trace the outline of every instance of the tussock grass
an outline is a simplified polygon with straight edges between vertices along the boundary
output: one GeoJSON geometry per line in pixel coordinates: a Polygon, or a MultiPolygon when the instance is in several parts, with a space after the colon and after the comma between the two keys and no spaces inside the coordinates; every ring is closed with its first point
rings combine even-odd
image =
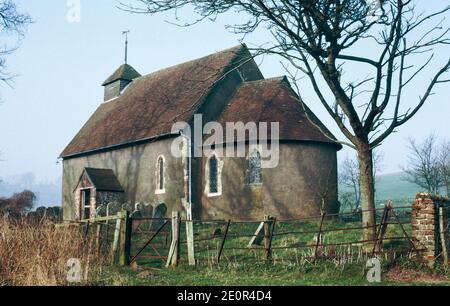
{"type": "Polygon", "coordinates": [[[35,285],[74,285],[67,281],[68,266],[67,261],[72,258],[78,259],[81,263],[81,284],[97,284],[102,282],[103,269],[109,265],[110,256],[105,256],[98,251],[94,235],[89,235],[85,238],[79,227],[58,226],[46,220],[34,224],[24,221],[10,222],[0,218],[0,285],[22,286],[35,285]]]}

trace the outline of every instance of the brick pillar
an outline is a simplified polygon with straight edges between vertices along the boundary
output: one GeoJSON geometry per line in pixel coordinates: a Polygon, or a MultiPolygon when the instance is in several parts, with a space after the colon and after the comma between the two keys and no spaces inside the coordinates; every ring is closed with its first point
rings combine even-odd
{"type": "Polygon", "coordinates": [[[412,235],[417,241],[417,248],[421,249],[425,248],[428,249],[422,252],[423,259],[431,265],[433,265],[437,254],[438,254],[438,239],[437,241],[438,234],[437,227],[438,229],[437,208],[432,196],[427,193],[418,193],[412,207],[412,235]]]}
{"type": "MultiPolygon", "coordinates": [[[[412,207],[412,236],[418,241],[417,248],[421,249],[425,248],[428,249],[422,252],[423,259],[431,265],[433,265],[437,256],[441,254],[442,250],[441,240],[439,228],[439,206],[444,208],[443,214],[444,228],[447,226],[449,219],[449,214],[450,201],[446,198],[425,193],[419,193],[412,207]]],[[[444,239],[448,250],[448,232],[445,232],[444,239]]],[[[442,260],[442,255],[438,257],[442,260]]]]}

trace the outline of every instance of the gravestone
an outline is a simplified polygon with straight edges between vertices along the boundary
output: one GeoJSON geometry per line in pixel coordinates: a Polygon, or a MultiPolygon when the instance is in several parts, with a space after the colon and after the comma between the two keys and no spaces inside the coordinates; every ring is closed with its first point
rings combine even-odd
{"type": "Polygon", "coordinates": [[[161,203],[154,209],[152,218],[153,218],[152,222],[151,223],[151,231],[159,229],[163,224],[164,224],[165,220],[161,219],[166,217],[167,207],[164,203],[161,203]]]}

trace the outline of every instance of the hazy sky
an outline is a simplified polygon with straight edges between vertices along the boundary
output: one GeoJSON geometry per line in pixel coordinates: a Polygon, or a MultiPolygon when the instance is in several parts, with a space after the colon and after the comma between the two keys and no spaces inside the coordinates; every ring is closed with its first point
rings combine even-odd
{"type": "MultiPolygon", "coordinates": [[[[61,175],[61,167],[56,158],[102,101],[103,91],[101,84],[123,61],[123,30],[131,30],[130,39],[129,61],[140,73],[144,74],[237,45],[239,37],[224,29],[224,21],[239,20],[239,15],[228,16],[215,22],[206,22],[186,29],[169,24],[163,21],[171,18],[172,14],[162,16],[134,15],[118,10],[113,0],[81,0],[81,19],[79,23],[69,23],[66,17],[68,10],[66,0],[18,0],[23,10],[31,15],[35,22],[30,27],[18,51],[8,58],[9,70],[19,75],[16,79],[13,90],[5,86],[0,87],[3,102],[0,106],[0,149],[1,153],[0,177],[8,176],[30,171],[35,173],[37,180],[53,180],[61,175]]],[[[419,114],[386,141],[382,149],[385,156],[383,172],[388,173],[398,171],[400,165],[404,164],[407,153],[406,144],[407,137],[423,138],[431,131],[436,131],[442,137],[449,136],[450,89],[448,84],[441,87],[419,114]]],[[[309,86],[300,84],[307,103],[321,120],[326,124],[335,135],[342,138],[337,128],[314,96],[309,86]]],[[[261,65],[261,70],[266,77],[283,75],[284,71],[277,58],[265,58],[261,65]]],[[[244,41],[250,44],[263,42],[269,39],[266,32],[262,31],[244,41]]],[[[448,4],[448,0],[421,1],[427,5],[429,9],[439,9],[448,4]]],[[[440,52],[431,68],[444,61],[450,52],[440,52]]],[[[406,100],[416,101],[420,91],[409,93],[406,100]]],[[[426,74],[422,79],[424,85],[432,75],[426,74]]],[[[347,154],[348,150],[339,152],[340,158],[347,154]]]]}

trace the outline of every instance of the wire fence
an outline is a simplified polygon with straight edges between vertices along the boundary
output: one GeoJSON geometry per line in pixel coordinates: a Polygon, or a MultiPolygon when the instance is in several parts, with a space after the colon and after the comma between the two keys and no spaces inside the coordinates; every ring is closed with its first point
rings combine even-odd
{"type": "Polygon", "coordinates": [[[421,252],[426,249],[412,237],[411,206],[394,207],[390,203],[381,209],[333,214],[324,214],[305,218],[279,219],[273,216],[265,216],[264,220],[243,221],[239,220],[191,220],[167,218],[129,217],[129,214],[106,218],[95,221],[84,220],[80,225],[86,236],[94,235],[98,242],[99,252],[111,255],[113,259],[123,264],[134,264],[156,268],[161,268],[175,261],[175,265],[189,263],[192,258],[197,265],[215,265],[223,263],[259,263],[266,262],[288,264],[297,264],[307,261],[329,260],[350,261],[376,256],[394,257],[421,252]],[[376,220],[375,225],[364,225],[361,221],[362,213],[373,212],[376,220]],[[193,235],[187,235],[187,228],[191,225],[193,229],[193,235]],[[193,250],[192,255],[188,250],[193,250]]]}
{"type": "MultiPolygon", "coordinates": [[[[364,230],[370,229],[375,226],[363,226],[360,221],[360,215],[366,211],[338,214],[326,214],[319,216],[285,220],[279,220],[275,218],[268,218],[262,221],[212,221],[194,220],[194,236],[195,254],[197,263],[213,264],[223,262],[259,262],[266,261],[288,263],[297,263],[302,260],[310,260],[358,257],[363,255],[396,254],[421,251],[415,245],[411,236],[410,207],[399,207],[395,209],[389,208],[385,217],[386,207],[375,210],[377,223],[375,227],[376,236],[369,239],[363,237],[364,230]]],[[[186,240],[181,243],[187,244],[186,240]]]]}

